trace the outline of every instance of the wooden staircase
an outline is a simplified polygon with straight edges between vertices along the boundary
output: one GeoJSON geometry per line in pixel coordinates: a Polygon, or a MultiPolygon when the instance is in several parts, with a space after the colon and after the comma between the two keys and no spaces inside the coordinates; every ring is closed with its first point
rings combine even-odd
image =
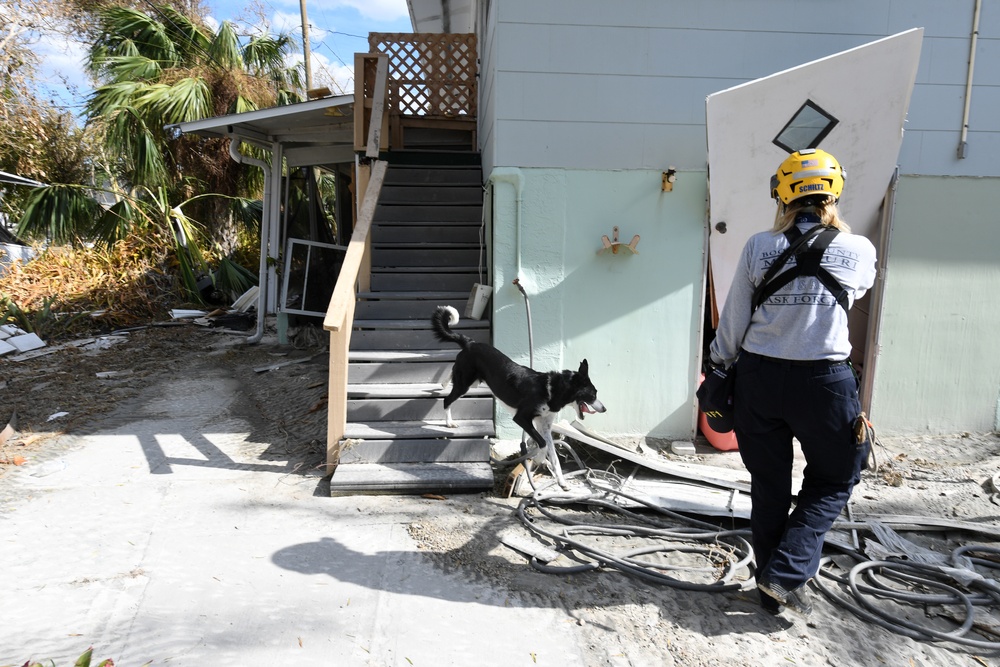
{"type": "Polygon", "coordinates": [[[451,407],[458,428],[446,427],[443,403],[457,346],[436,341],[430,327],[430,316],[438,305],[453,305],[463,317],[455,328],[475,340],[490,342],[489,308],[480,321],[464,317],[466,303],[474,284],[486,279],[485,251],[481,244],[482,208],[481,167],[425,154],[421,163],[390,162],[373,219],[371,234],[371,291],[358,293],[348,359],[347,422],[338,464],[330,481],[331,495],[381,493],[470,492],[492,489],[494,481],[490,458],[490,437],[494,436],[493,399],[485,387],[474,389],[451,407]]]}

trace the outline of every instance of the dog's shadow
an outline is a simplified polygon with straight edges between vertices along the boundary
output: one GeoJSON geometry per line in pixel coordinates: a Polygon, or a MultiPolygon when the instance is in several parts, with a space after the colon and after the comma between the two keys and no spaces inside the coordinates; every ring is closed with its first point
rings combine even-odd
{"type": "Polygon", "coordinates": [[[526,540],[534,540],[520,524],[513,508],[494,514],[499,502],[475,520],[480,525],[461,546],[435,549],[435,534],[449,530],[449,521],[436,527],[434,518],[424,516],[415,523],[427,539],[418,549],[371,550],[369,543],[350,546],[332,536],[283,548],[273,554],[272,561],[284,569],[311,575],[325,575],[337,581],[388,593],[495,606],[561,609],[580,622],[595,625],[594,608],[612,609],[626,604],[653,605],[659,608],[659,617],[706,635],[728,635],[751,631],[787,629],[791,624],[783,618],[769,616],[760,609],[754,592],[711,592],[693,591],[645,582],[614,570],[600,570],[570,575],[544,573],[532,567],[529,558],[504,546],[500,539],[504,534],[520,531],[526,540]]]}

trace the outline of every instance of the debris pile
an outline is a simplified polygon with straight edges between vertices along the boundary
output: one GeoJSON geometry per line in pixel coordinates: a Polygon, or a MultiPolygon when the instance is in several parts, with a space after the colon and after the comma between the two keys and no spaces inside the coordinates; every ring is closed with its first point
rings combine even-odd
{"type": "Polygon", "coordinates": [[[13,353],[22,353],[31,351],[45,346],[45,342],[36,334],[27,332],[14,325],[0,325],[0,357],[13,353]]]}

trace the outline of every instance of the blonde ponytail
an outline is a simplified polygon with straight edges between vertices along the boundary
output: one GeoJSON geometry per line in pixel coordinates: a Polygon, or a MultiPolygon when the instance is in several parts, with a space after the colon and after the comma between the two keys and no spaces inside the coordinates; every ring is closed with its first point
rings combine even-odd
{"type": "Polygon", "coordinates": [[[771,231],[776,234],[783,233],[789,230],[795,223],[796,216],[803,211],[811,210],[819,216],[821,224],[849,233],[851,230],[849,225],[841,218],[836,202],[833,197],[828,196],[817,202],[812,198],[806,198],[793,201],[786,205],[779,202],[776,213],[774,224],[771,231]]]}

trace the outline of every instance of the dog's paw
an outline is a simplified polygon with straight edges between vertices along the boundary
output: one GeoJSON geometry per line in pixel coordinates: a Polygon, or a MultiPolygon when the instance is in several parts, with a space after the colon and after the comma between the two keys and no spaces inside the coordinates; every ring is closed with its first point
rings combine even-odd
{"type": "Polygon", "coordinates": [[[458,424],[452,421],[446,421],[445,425],[449,428],[458,428],[458,424]]]}

